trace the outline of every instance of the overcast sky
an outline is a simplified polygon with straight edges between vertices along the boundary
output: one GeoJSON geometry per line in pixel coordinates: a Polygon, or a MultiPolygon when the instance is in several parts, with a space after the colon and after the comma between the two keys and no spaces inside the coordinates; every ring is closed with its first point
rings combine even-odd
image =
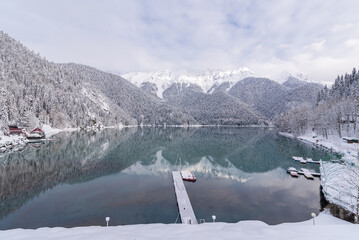
{"type": "Polygon", "coordinates": [[[336,75],[351,71],[353,67],[359,68],[359,1],[355,0],[269,0],[253,1],[239,0],[235,1],[187,0],[172,1],[168,0],[105,0],[101,1],[87,0],[0,0],[0,29],[41,55],[54,62],[73,62],[86,64],[108,71],[123,73],[135,71],[155,71],[163,69],[197,71],[212,69],[239,67],[247,67],[259,74],[271,74],[282,71],[299,72],[310,76],[319,81],[333,81],[336,75]]]}

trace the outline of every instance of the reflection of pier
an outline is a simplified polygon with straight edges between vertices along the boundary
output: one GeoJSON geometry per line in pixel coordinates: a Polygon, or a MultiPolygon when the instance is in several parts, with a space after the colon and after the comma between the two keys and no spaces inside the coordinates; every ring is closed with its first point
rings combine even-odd
{"type": "Polygon", "coordinates": [[[181,220],[183,224],[197,224],[197,220],[194,213],[193,209],[191,205],[190,200],[186,191],[186,189],[179,171],[174,171],[172,172],[173,178],[173,182],[175,190],[179,211],[180,217],[181,215],[181,220]]]}

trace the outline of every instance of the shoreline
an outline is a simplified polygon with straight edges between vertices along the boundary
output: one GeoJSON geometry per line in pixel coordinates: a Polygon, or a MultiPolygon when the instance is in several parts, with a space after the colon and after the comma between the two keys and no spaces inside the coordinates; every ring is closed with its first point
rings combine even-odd
{"type": "Polygon", "coordinates": [[[359,182],[359,159],[358,154],[359,148],[359,144],[352,144],[346,143],[338,136],[332,136],[327,139],[323,137],[319,137],[313,133],[309,133],[299,136],[296,138],[291,134],[287,133],[279,132],[279,135],[293,139],[297,139],[306,143],[312,144],[317,147],[320,147],[325,149],[342,155],[343,164],[332,163],[328,162],[321,162],[320,166],[322,190],[325,198],[328,202],[346,210],[353,214],[355,220],[355,216],[357,213],[357,201],[359,182]]]}
{"type": "Polygon", "coordinates": [[[331,136],[327,139],[323,137],[319,137],[314,133],[309,133],[296,137],[290,133],[282,132],[278,132],[279,135],[293,139],[297,139],[303,142],[313,144],[314,146],[323,148],[329,151],[335,152],[341,155],[343,160],[350,164],[359,165],[359,155],[358,157],[359,149],[359,144],[354,143],[350,144],[349,143],[345,143],[342,139],[335,135],[331,136]]]}

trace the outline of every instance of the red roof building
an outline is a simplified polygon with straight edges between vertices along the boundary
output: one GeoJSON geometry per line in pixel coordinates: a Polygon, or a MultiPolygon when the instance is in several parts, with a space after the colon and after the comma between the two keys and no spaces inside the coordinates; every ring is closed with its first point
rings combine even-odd
{"type": "Polygon", "coordinates": [[[15,125],[9,125],[11,126],[7,126],[9,127],[9,131],[10,135],[19,135],[24,133],[22,128],[19,128],[15,125]]]}
{"type": "Polygon", "coordinates": [[[36,128],[29,133],[34,134],[38,134],[43,136],[44,135],[45,135],[44,131],[39,128],[36,128]]]}

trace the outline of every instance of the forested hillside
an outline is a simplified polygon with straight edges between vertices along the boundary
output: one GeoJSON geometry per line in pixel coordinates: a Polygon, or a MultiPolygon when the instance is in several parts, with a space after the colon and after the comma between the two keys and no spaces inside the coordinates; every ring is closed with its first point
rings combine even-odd
{"type": "Polygon", "coordinates": [[[57,64],[50,62],[29,50],[17,41],[0,31],[0,129],[4,130],[8,124],[17,124],[23,127],[32,128],[46,123],[58,128],[90,126],[96,123],[100,123],[105,125],[130,124],[186,124],[195,123],[193,118],[174,109],[145,94],[136,87],[119,76],[107,73],[85,66],[73,64],[57,64]]]}
{"type": "Polygon", "coordinates": [[[212,94],[208,94],[198,91],[192,88],[190,88],[177,94],[170,95],[165,98],[169,104],[175,106],[194,117],[199,123],[208,124],[233,125],[269,125],[260,114],[238,99],[225,92],[219,92],[212,94]]]}
{"type": "Polygon", "coordinates": [[[309,129],[314,130],[317,134],[321,134],[327,137],[332,133],[341,137],[344,135],[357,136],[357,125],[359,101],[359,74],[354,67],[351,74],[347,74],[337,77],[331,89],[326,86],[320,91],[318,92],[316,104],[314,107],[305,105],[294,108],[290,111],[282,115],[277,122],[277,126],[283,131],[290,132],[296,135],[305,133],[309,129]]]}
{"type": "Polygon", "coordinates": [[[134,124],[147,124],[156,125],[171,124],[169,125],[193,124],[197,122],[190,116],[183,113],[175,108],[164,103],[155,96],[145,93],[135,86],[121,77],[110,73],[103,72],[94,68],[83,65],[75,64],[66,64],[62,66],[67,70],[72,72],[72,77],[80,80],[84,86],[88,85],[95,89],[97,89],[114,103],[124,112],[130,116],[135,120],[134,124]]]}
{"type": "MultiPolygon", "coordinates": [[[[355,83],[356,72],[351,75],[338,78],[335,87],[330,91],[326,88],[318,95],[320,85],[298,80],[292,77],[282,84],[263,78],[248,77],[242,80],[244,76],[248,76],[248,71],[219,72],[203,76],[197,76],[199,81],[203,86],[192,83],[196,78],[184,78],[183,82],[162,82],[168,79],[161,74],[157,77],[162,77],[161,94],[162,99],[158,97],[158,86],[151,82],[141,82],[141,89],[118,75],[104,72],[88,66],[77,64],[58,64],[50,62],[29,50],[20,43],[0,31],[0,130],[5,130],[9,124],[15,124],[28,129],[47,124],[57,128],[94,126],[94,124],[111,125],[178,125],[203,124],[246,125],[270,125],[280,114],[303,105],[310,107],[316,103],[317,97],[320,101],[343,95],[342,87],[350,84],[350,95],[356,94],[351,85],[355,83]],[[203,88],[209,89],[204,93],[203,88]],[[211,86],[212,81],[216,83],[211,86]]],[[[158,81],[151,77],[151,81],[158,81]]]]}

